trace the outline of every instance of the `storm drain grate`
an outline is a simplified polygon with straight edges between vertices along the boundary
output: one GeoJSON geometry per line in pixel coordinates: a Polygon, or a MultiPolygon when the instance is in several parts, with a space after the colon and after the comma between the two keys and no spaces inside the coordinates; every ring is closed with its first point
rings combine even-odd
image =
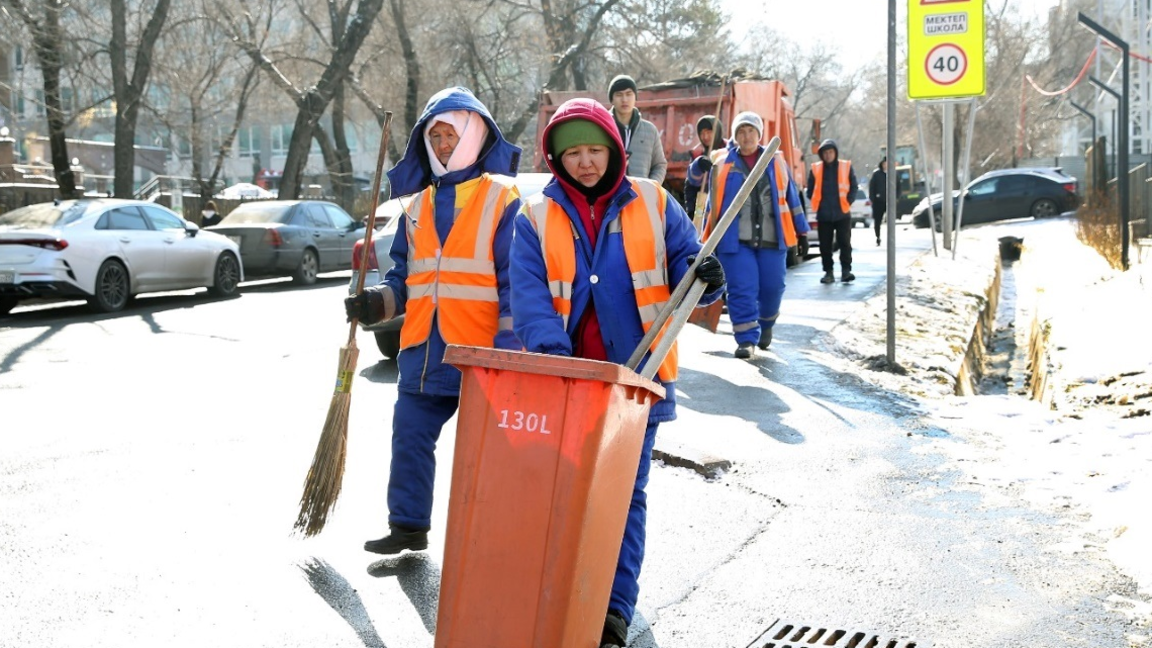
{"type": "Polygon", "coordinates": [[[849,648],[930,648],[930,643],[909,639],[900,639],[886,638],[875,632],[870,631],[837,629],[811,624],[794,623],[789,621],[778,620],[749,644],[747,648],[809,648],[816,647],[849,648]]]}

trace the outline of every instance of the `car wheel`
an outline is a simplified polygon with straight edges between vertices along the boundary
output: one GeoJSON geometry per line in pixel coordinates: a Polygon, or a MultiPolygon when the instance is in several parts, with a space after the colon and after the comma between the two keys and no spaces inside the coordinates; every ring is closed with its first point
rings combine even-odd
{"type": "Polygon", "coordinates": [[[0,315],[4,315],[10,312],[17,304],[19,300],[15,297],[0,297],[0,315]]]}
{"type": "Polygon", "coordinates": [[[1059,214],[1058,208],[1054,200],[1048,199],[1040,199],[1033,204],[1030,212],[1032,217],[1037,219],[1054,217],[1059,214]]]}
{"type": "Polygon", "coordinates": [[[240,269],[239,264],[235,256],[228,252],[223,252],[217,260],[214,272],[214,285],[208,288],[210,294],[220,297],[231,297],[237,293],[240,276],[240,269]]]}
{"type": "Polygon", "coordinates": [[[315,283],[317,279],[318,269],[319,265],[318,258],[315,251],[309,248],[304,250],[300,263],[293,276],[293,280],[298,283],[305,285],[311,285],[315,283]]]}
{"type": "Polygon", "coordinates": [[[109,259],[102,264],[97,272],[95,286],[95,294],[87,300],[91,308],[97,312],[106,313],[115,312],[123,309],[128,303],[130,299],[130,282],[128,272],[124,265],[117,260],[109,259]]]}
{"type": "Polygon", "coordinates": [[[397,331],[379,331],[374,334],[379,351],[387,358],[392,359],[396,358],[400,350],[400,333],[397,331]]]}

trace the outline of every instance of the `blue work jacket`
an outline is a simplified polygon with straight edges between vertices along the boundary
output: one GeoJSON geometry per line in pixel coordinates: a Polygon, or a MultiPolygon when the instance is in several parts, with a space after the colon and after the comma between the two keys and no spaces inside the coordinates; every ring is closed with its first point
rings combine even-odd
{"type": "MultiPolygon", "coordinates": [[[[619,217],[621,209],[638,196],[631,183],[625,178],[610,199],[607,212],[602,218],[595,248],[589,244],[589,238],[576,208],[557,180],[553,179],[543,190],[544,196],[560,205],[568,216],[575,231],[576,273],[572,288],[571,309],[566,330],[560,315],[556,313],[548,283],[547,270],[538,235],[525,213],[517,215],[510,270],[512,289],[511,301],[514,332],[528,351],[571,356],[579,323],[591,300],[594,304],[608,358],[612,362],[625,365],[644,335],[621,233],[609,233],[609,225],[619,217]],[[598,277],[596,284],[589,281],[592,276],[598,277]]],[[[701,246],[694,227],[679,204],[669,196],[664,213],[669,288],[673,290],[689,269],[688,258],[699,253],[701,246]]],[[[658,422],[675,419],[675,384],[665,381],[666,397],[651,408],[648,420],[658,422]]],[[[706,305],[716,300],[722,293],[722,287],[713,289],[701,298],[701,304],[706,305]]]]}

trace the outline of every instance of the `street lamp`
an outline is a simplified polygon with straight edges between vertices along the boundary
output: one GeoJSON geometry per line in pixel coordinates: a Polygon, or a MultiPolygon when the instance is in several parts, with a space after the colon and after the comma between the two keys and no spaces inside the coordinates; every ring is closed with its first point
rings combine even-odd
{"type": "MultiPolygon", "coordinates": [[[[1100,171],[1107,171],[1099,168],[1097,162],[1103,161],[1104,157],[1102,153],[1096,149],[1098,143],[1097,138],[1097,119],[1095,115],[1084,107],[1075,102],[1070,100],[1070,105],[1082,115],[1091,120],[1091,127],[1092,173],[1088,180],[1090,185],[1094,192],[1099,190],[1099,181],[1103,178],[1106,183],[1106,174],[1100,171]]],[[[1089,194],[1089,200],[1091,200],[1091,194],[1089,194]]]]}
{"type": "MultiPolygon", "coordinates": [[[[1120,143],[1117,137],[1117,127],[1116,111],[1114,110],[1112,116],[1112,148],[1113,150],[1112,163],[1113,172],[1118,173],[1117,158],[1120,143]]],[[[1117,102],[1118,106],[1122,99],[1122,95],[1102,81],[1091,75],[1088,78],[1090,84],[1111,95],[1117,102]]]]}
{"type": "Polygon", "coordinates": [[[1129,267],[1129,237],[1130,207],[1128,162],[1129,154],[1129,91],[1130,75],[1129,44],[1091,19],[1082,12],[1078,12],[1078,22],[1104,39],[1109,41],[1121,51],[1122,81],[1122,90],[1120,99],[1119,134],[1119,167],[1117,171],[1117,178],[1120,203],[1121,233],[1121,268],[1126,271],[1129,267]]]}
{"type": "Polygon", "coordinates": [[[1091,139],[1094,148],[1096,143],[1097,131],[1097,120],[1095,115],[1082,106],[1073,101],[1069,101],[1070,105],[1080,113],[1091,121],[1092,134],[1091,139]]]}

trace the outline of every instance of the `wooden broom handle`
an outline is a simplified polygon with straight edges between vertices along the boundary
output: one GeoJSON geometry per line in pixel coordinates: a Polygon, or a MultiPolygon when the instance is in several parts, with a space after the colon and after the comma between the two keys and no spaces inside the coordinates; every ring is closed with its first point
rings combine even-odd
{"type": "MultiPolygon", "coordinates": [[[[386,157],[391,123],[393,115],[392,111],[386,111],[384,120],[376,167],[372,187],[371,207],[366,222],[366,229],[362,248],[358,275],[354,295],[358,295],[363,292],[369,255],[371,250],[372,240],[376,218],[376,212],[379,206],[379,196],[384,163],[386,157]]],[[[349,344],[354,344],[358,323],[358,318],[352,318],[349,335],[349,344]]]]}

